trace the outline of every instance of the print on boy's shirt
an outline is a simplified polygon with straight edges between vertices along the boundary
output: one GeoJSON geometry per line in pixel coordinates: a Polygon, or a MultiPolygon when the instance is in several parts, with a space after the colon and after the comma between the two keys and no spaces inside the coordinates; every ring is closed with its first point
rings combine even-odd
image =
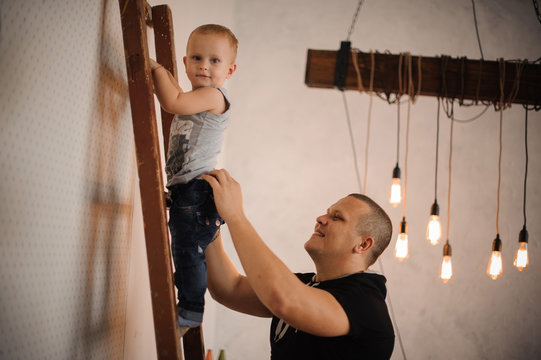
{"type": "Polygon", "coordinates": [[[168,155],[168,165],[166,168],[168,178],[173,177],[181,168],[185,161],[184,157],[188,147],[194,126],[193,121],[186,120],[188,121],[176,122],[176,127],[171,126],[170,147],[168,155]]]}

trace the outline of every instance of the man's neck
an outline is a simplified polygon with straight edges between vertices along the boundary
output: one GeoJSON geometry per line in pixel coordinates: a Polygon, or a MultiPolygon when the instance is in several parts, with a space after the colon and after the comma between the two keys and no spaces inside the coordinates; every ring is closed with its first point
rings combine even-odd
{"type": "Polygon", "coordinates": [[[323,281],[335,279],[347,276],[356,273],[364,272],[369,267],[365,266],[349,266],[337,267],[329,266],[331,267],[326,267],[316,264],[316,279],[318,282],[323,281]]]}

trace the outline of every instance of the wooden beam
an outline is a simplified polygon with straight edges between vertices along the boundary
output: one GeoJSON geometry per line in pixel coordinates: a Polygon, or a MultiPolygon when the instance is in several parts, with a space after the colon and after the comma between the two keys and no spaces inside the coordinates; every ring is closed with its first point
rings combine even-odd
{"type": "MultiPolygon", "coordinates": [[[[498,61],[492,61],[472,60],[464,58],[446,58],[445,72],[442,72],[442,57],[422,57],[421,59],[421,84],[420,95],[479,101],[499,102],[500,98],[500,65],[498,61]]],[[[513,103],[541,106],[541,64],[524,64],[517,83],[517,65],[507,61],[504,65],[504,100],[513,103]],[[518,84],[518,92],[514,95],[514,90],[518,84]]],[[[333,88],[337,51],[308,49],[305,79],[306,85],[310,87],[327,88],[333,88]]],[[[378,93],[393,94],[400,93],[398,75],[400,55],[374,53],[375,65],[373,90],[378,93]]],[[[359,52],[356,56],[364,89],[368,91],[371,67],[371,53],[359,52]]],[[[346,70],[345,90],[358,90],[357,74],[353,65],[353,59],[349,55],[346,70]]],[[[418,86],[418,56],[412,56],[412,71],[414,87],[417,92],[418,86]]],[[[406,63],[402,61],[402,74],[406,73],[406,63]]]]}
{"type": "Polygon", "coordinates": [[[182,359],[179,340],[177,334],[176,304],[174,294],[171,258],[165,204],[160,152],[158,138],[152,79],[149,62],[145,17],[145,3],[141,0],[119,0],[123,38],[127,70],[127,75],[136,151],[148,263],[152,306],[158,359],[182,359]]]}

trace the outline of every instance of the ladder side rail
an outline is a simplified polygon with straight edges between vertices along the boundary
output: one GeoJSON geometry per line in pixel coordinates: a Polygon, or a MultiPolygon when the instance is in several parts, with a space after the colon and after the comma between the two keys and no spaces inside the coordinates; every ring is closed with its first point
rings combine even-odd
{"type": "MultiPolygon", "coordinates": [[[[174,40],[174,35],[172,17],[170,9],[168,5],[160,5],[152,7],[152,15],[154,32],[154,36],[156,52],[156,58],[157,62],[164,66],[173,76],[174,78],[178,80],[178,76],[174,40]]],[[[164,145],[164,153],[167,158],[167,156],[169,145],[169,135],[171,123],[175,115],[169,113],[162,109],[161,108],[162,130],[164,145]]]]}
{"type": "Polygon", "coordinates": [[[174,296],[172,268],[163,183],[153,90],[152,78],[150,69],[145,19],[145,2],[141,0],[119,0],[128,83],[139,178],[149,273],[151,296],[157,353],[158,359],[182,359],[182,355],[176,329],[176,306],[174,296]]]}
{"type": "Polygon", "coordinates": [[[182,338],[183,342],[184,354],[186,360],[205,360],[205,353],[203,337],[203,330],[201,326],[195,328],[191,328],[182,338]]]}

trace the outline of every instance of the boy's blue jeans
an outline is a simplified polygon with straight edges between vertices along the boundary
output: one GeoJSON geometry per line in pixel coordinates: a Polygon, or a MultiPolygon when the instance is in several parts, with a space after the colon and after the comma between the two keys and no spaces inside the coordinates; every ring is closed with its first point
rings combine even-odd
{"type": "Polygon", "coordinates": [[[172,254],[175,267],[174,281],[178,291],[178,313],[180,317],[195,322],[201,323],[204,309],[204,297],[207,286],[206,276],[207,268],[205,257],[205,250],[212,240],[224,221],[219,216],[215,206],[211,187],[207,182],[201,179],[195,179],[185,184],[178,184],[170,187],[172,202],[169,212],[169,224],[172,240],[172,254]]]}

